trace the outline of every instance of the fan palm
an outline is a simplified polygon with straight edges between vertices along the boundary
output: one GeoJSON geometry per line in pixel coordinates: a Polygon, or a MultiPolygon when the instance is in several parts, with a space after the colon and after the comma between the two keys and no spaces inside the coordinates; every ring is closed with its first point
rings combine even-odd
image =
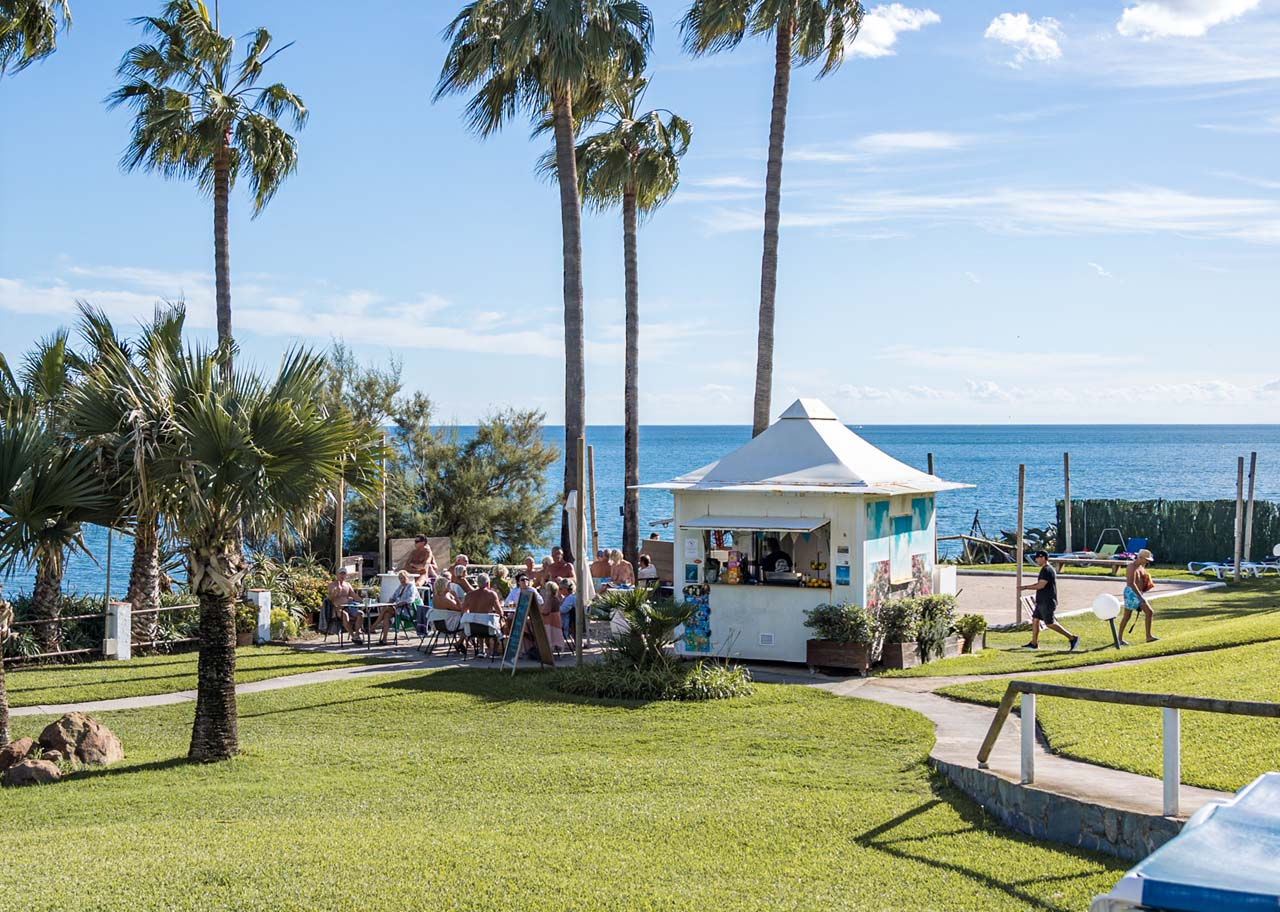
{"type": "MultiPolygon", "coordinates": [[[[652,18],[646,6],[636,0],[471,0],[444,31],[449,47],[435,94],[436,98],[475,90],[465,109],[470,127],[484,138],[521,113],[538,123],[551,113],[561,213],[565,344],[565,492],[577,487],[578,464],[576,440],[585,432],[585,358],[579,186],[574,153],[575,126],[594,112],[575,108],[575,93],[616,68],[626,77],[642,74],[652,38],[652,18]]],[[[567,546],[567,526],[562,525],[562,544],[567,546]]]]}
{"type": "MultiPolygon", "coordinates": [[[[248,50],[238,66],[232,65],[236,41],[219,33],[201,0],[168,0],[160,17],[140,17],[134,21],[154,43],[141,43],[126,54],[117,72],[127,81],[107,98],[110,108],[126,104],[135,112],[132,139],[120,162],[126,172],[140,168],[171,177],[194,179],[202,192],[212,194],[214,205],[216,316],[219,343],[226,347],[232,338],[228,216],[230,191],[239,177],[249,179],[256,218],[297,166],[297,140],[279,124],[287,116],[297,130],[304,126],[308,112],[300,98],[281,83],[259,86],[266,65],[289,44],[269,53],[272,37],[264,27],[250,33],[248,50]]],[[[221,361],[229,369],[229,357],[221,361]]]]}
{"type": "Polygon", "coordinates": [[[252,373],[224,370],[225,348],[215,356],[199,350],[185,352],[173,365],[170,423],[156,441],[149,482],[155,489],[171,491],[177,508],[165,517],[175,538],[186,543],[191,589],[200,605],[197,702],[189,758],[204,762],[228,758],[238,751],[235,687],[235,608],[247,567],[238,541],[241,526],[247,535],[297,532],[315,517],[342,476],[362,494],[376,490],[380,450],[375,432],[358,424],[346,413],[328,414],[323,407],[324,360],[301,349],[287,352],[275,377],[269,380],[252,373]]]}
{"type": "MultiPolygon", "coordinates": [[[[637,220],[652,213],[669,199],[679,183],[679,161],[688,148],[692,131],[690,123],[669,111],[658,110],[639,113],[648,81],[642,77],[614,79],[603,89],[605,129],[579,142],[575,150],[581,199],[588,208],[601,211],[620,206],[623,218],[625,309],[623,551],[633,561],[639,548],[638,507],[639,462],[638,427],[638,360],[639,308],[637,220]]],[[[540,165],[543,173],[554,174],[554,157],[549,153],[540,165]]]]}
{"type": "Polygon", "coordinates": [[[159,607],[160,577],[159,527],[161,511],[168,507],[166,493],[152,485],[152,463],[156,457],[158,443],[169,427],[174,373],[181,353],[181,336],[186,310],[180,303],[158,310],[133,346],[120,341],[106,315],[81,302],[80,334],[94,357],[73,392],[68,422],[78,438],[95,441],[103,452],[103,466],[132,519],[134,548],[126,600],[133,606],[135,635],[142,639],[156,618],[153,610],[159,607]]]}
{"type": "Polygon", "coordinates": [[[819,77],[829,74],[842,64],[847,46],[855,39],[863,18],[863,7],[859,0],[693,0],[681,24],[687,50],[697,55],[735,48],[748,34],[772,36],[775,46],[775,66],[766,177],[764,227],[756,375],[753,408],[753,437],[766,429],[770,421],[780,210],[781,177],[788,96],[792,66],[822,61],[819,77]]]}
{"type": "Polygon", "coordinates": [[[18,72],[37,60],[46,57],[55,50],[58,29],[65,31],[71,24],[71,14],[67,0],[0,0],[0,75],[18,72]]]}

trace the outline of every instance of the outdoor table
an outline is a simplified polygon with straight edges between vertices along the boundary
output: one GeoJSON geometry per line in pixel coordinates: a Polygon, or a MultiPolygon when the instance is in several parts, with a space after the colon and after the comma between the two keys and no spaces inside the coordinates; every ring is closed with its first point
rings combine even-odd
{"type": "Polygon", "coordinates": [[[364,634],[366,641],[365,646],[372,647],[371,634],[373,625],[382,609],[388,607],[394,607],[394,603],[388,602],[373,602],[367,600],[363,602],[351,603],[364,612],[364,634]]]}

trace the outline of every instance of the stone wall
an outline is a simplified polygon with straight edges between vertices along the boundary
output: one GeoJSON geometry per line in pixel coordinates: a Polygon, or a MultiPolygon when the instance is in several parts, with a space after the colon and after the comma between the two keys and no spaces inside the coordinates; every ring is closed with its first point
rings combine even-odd
{"type": "Polygon", "coordinates": [[[932,766],[1007,827],[1030,836],[1072,846],[1100,851],[1127,860],[1138,861],[1178,834],[1182,826],[1181,820],[1113,809],[1011,782],[990,772],[930,758],[932,766]]]}

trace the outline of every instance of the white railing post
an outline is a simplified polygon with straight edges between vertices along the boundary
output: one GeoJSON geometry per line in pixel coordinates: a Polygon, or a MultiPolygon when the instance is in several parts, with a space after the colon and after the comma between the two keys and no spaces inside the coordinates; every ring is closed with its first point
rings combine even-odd
{"type": "Polygon", "coordinates": [[[1180,778],[1180,712],[1178,708],[1164,707],[1162,711],[1163,723],[1163,812],[1165,816],[1177,816],[1179,812],[1180,778]]]}
{"type": "Polygon", "coordinates": [[[1031,785],[1034,781],[1034,764],[1036,717],[1036,697],[1034,693],[1022,693],[1021,698],[1021,783],[1031,785]]]}
{"type": "Polygon", "coordinates": [[[131,660],[131,603],[127,602],[108,601],[106,609],[103,654],[104,659],[131,660]]]}

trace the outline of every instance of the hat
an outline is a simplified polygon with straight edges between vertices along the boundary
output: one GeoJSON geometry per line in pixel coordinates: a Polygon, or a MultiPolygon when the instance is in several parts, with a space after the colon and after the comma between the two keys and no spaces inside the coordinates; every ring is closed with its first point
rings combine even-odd
{"type": "Polygon", "coordinates": [[[1150,562],[1154,562],[1154,557],[1151,551],[1145,548],[1139,550],[1137,553],[1137,557],[1144,559],[1150,562]]]}
{"type": "Polygon", "coordinates": [[[1043,558],[1047,560],[1048,558],[1048,553],[1044,550],[1036,550],[1032,555],[1034,559],[1038,559],[1043,558]]]}

